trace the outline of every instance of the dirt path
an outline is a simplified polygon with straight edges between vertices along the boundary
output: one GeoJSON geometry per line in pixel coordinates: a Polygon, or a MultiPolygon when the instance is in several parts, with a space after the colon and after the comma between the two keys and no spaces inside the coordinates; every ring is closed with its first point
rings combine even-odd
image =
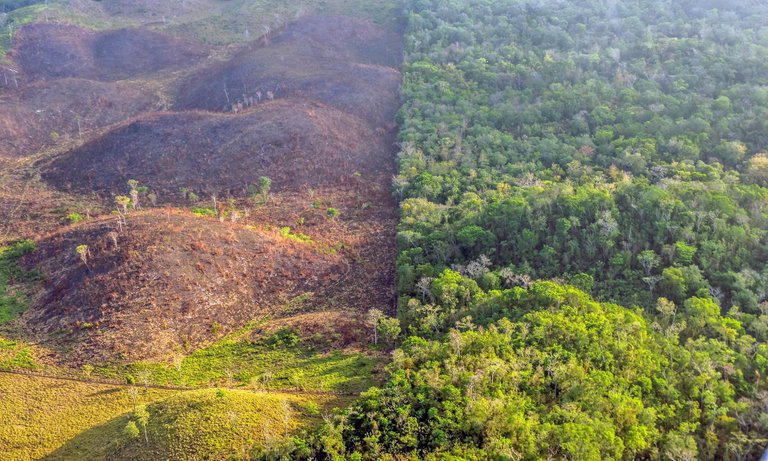
{"type": "MultiPolygon", "coordinates": [[[[222,389],[222,387],[192,387],[149,385],[131,385],[126,383],[113,380],[91,379],[61,376],[50,374],[28,371],[22,371],[0,370],[0,374],[9,375],[16,375],[51,380],[74,382],[95,385],[107,385],[126,389],[131,387],[161,390],[190,391],[212,389],[222,389]]],[[[309,390],[287,389],[259,389],[258,392],[274,394],[309,395],[339,396],[356,397],[359,393],[309,390]]],[[[236,388],[224,388],[228,389],[237,389],[236,388]]]]}

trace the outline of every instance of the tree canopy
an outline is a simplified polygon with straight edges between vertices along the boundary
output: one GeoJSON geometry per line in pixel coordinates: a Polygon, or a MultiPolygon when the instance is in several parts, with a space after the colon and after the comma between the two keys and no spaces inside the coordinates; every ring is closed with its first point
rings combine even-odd
{"type": "Polygon", "coordinates": [[[541,2],[514,0],[407,0],[401,141],[395,190],[401,201],[398,265],[399,318],[407,338],[394,353],[388,383],[365,393],[347,412],[305,437],[290,442],[277,453],[292,459],[676,459],[755,459],[768,442],[768,279],[766,226],[768,215],[768,5],[749,1],[639,0],[565,0],[541,2]]]}

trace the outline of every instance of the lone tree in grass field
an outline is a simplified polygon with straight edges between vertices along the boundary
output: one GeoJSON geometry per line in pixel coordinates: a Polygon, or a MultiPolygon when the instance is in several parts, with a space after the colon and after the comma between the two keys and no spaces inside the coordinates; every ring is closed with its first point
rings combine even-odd
{"type": "Polygon", "coordinates": [[[147,410],[145,405],[140,405],[142,406],[137,407],[134,413],[134,416],[139,426],[141,426],[144,436],[145,442],[148,446],[148,440],[147,427],[149,420],[150,415],[147,410]]]}

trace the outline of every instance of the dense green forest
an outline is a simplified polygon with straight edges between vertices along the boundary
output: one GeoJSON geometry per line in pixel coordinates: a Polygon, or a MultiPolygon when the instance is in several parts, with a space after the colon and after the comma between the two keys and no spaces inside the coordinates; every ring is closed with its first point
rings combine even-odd
{"type": "Polygon", "coordinates": [[[407,22],[399,169],[394,188],[401,201],[398,268],[399,316],[407,339],[394,351],[388,384],[369,391],[344,414],[327,421],[323,428],[258,457],[293,459],[555,459],[592,460],[623,459],[756,459],[768,443],[768,278],[767,259],[768,176],[768,4],[750,1],[616,0],[408,0],[404,9],[407,22]]]}

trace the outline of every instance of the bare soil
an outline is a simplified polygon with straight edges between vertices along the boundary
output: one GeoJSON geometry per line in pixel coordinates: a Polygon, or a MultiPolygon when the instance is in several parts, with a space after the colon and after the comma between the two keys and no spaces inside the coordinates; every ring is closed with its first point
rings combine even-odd
{"type": "Polygon", "coordinates": [[[171,351],[194,348],[235,329],[304,293],[322,290],[338,282],[346,271],[342,259],[304,243],[295,242],[280,235],[172,210],[152,210],[130,214],[122,231],[114,219],[102,219],[63,230],[38,241],[39,249],[24,261],[25,265],[37,268],[45,274],[44,286],[35,302],[36,308],[27,312],[22,320],[27,330],[64,351],[71,360],[131,360],[164,358],[171,351]],[[80,245],[88,245],[88,255],[85,262],[75,250],[80,245]]]}
{"type": "Polygon", "coordinates": [[[206,50],[198,45],[194,45],[160,33],[143,29],[126,29],[104,32],[98,32],[69,25],[46,23],[36,23],[24,27],[16,34],[14,46],[7,57],[19,68],[22,82],[72,77],[106,81],[111,81],[132,78],[170,68],[193,64],[207,54],[206,50]]]}
{"type": "Polygon", "coordinates": [[[180,41],[142,30],[98,33],[63,25],[39,24],[26,28],[10,56],[21,71],[21,88],[4,88],[0,101],[0,131],[13,140],[0,139],[0,149],[9,149],[0,159],[0,242],[17,237],[35,238],[40,249],[23,262],[46,275],[28,311],[13,327],[24,337],[53,346],[59,363],[160,360],[181,349],[190,351],[256,319],[272,318],[267,328],[290,326],[311,340],[326,336],[325,347],[346,347],[365,341],[364,312],[374,307],[394,315],[396,203],[390,191],[394,170],[395,114],[399,105],[399,37],[364,20],[334,17],[308,17],[247,46],[226,62],[216,62],[180,41]],[[128,193],[127,180],[136,178],[158,196],[157,204],[179,208],[156,208],[128,213],[126,229],[118,230],[113,195],[128,193]],[[214,195],[240,216],[238,223],[198,217],[180,209],[210,205],[214,195]],[[176,99],[173,112],[158,112],[158,81],[162,79],[176,99]],[[264,175],[274,182],[268,197],[248,198],[248,188],[264,175]],[[92,219],[64,228],[67,213],[75,211],[92,219]],[[197,192],[200,202],[189,202],[179,194],[180,187],[197,192]],[[74,248],[87,244],[90,255],[83,261],[74,248]],[[51,151],[20,159],[49,145],[51,151]],[[72,124],[72,113],[79,115],[80,129],[72,124]],[[119,231],[117,246],[109,235],[119,231]],[[288,237],[277,230],[290,226],[288,237]]]}
{"type": "Polygon", "coordinates": [[[234,105],[253,99],[260,102],[270,93],[276,98],[304,98],[319,101],[360,117],[378,128],[391,129],[398,103],[399,88],[401,76],[397,68],[402,51],[398,36],[364,20],[336,17],[313,17],[292,24],[281,34],[267,42],[257,43],[247,47],[228,62],[212,66],[193,75],[181,84],[178,91],[176,108],[181,110],[198,109],[213,111],[231,111],[234,105]]]}
{"type": "Polygon", "coordinates": [[[382,172],[391,162],[391,148],[383,143],[370,127],[356,118],[331,107],[313,101],[280,100],[261,104],[246,113],[235,115],[197,112],[149,114],[123,124],[102,136],[55,159],[51,165],[43,169],[43,178],[58,188],[79,193],[97,192],[107,196],[126,193],[126,181],[134,178],[158,193],[161,201],[178,203],[179,188],[187,188],[205,197],[213,195],[245,196],[249,185],[256,185],[261,175],[271,178],[276,191],[345,183],[357,172],[382,172]]]}
{"type": "Polygon", "coordinates": [[[38,82],[24,87],[0,100],[0,156],[18,157],[31,155],[45,148],[59,144],[65,140],[77,139],[91,131],[105,127],[154,108],[159,104],[158,98],[133,84],[118,82],[103,82],[74,78],[38,82]]]}

